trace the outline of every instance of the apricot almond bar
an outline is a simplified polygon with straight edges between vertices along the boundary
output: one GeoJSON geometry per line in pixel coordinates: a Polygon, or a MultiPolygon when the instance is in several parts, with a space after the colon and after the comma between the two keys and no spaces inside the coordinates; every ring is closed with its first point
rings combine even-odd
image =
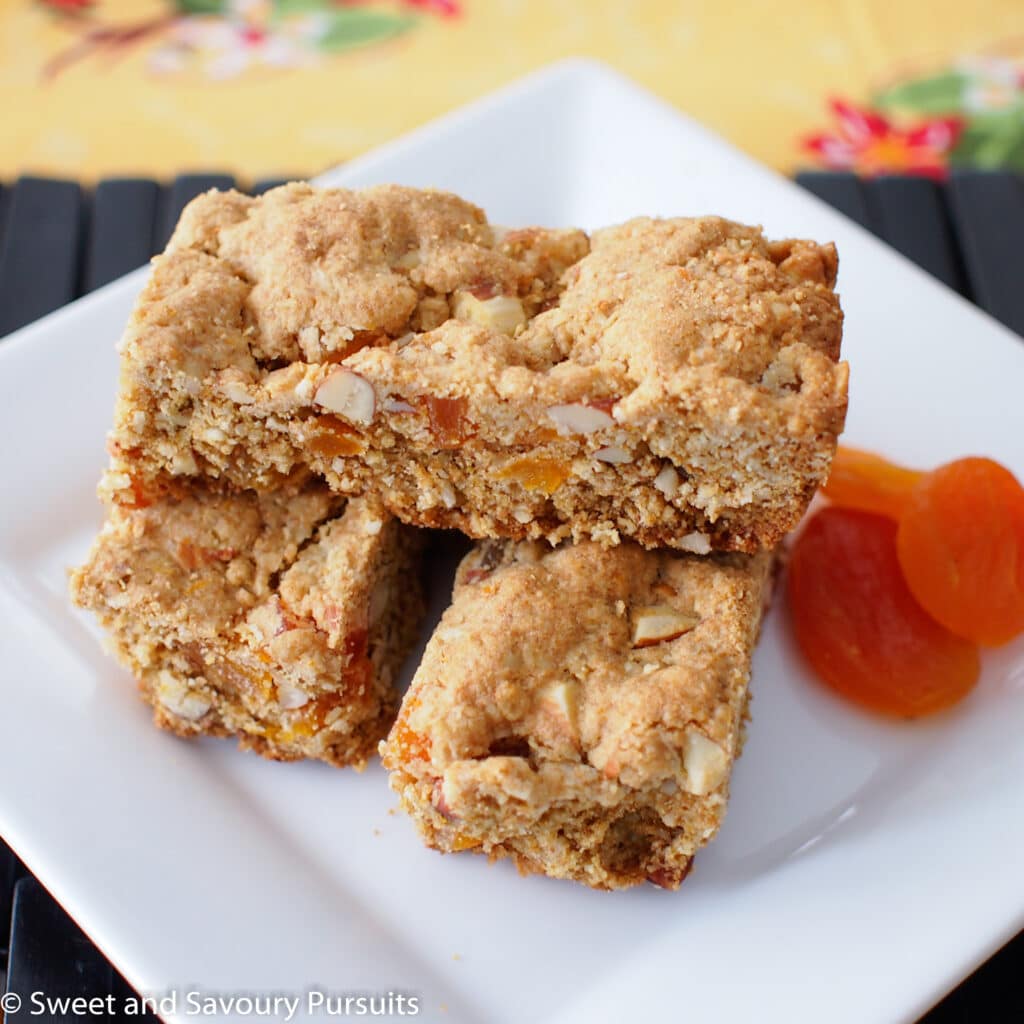
{"type": "Polygon", "coordinates": [[[481,210],[451,194],[389,186],[360,191],[324,190],[294,183],[256,198],[212,191],[189,204],[164,254],[158,258],[121,342],[122,376],[104,495],[125,507],[141,504],[193,477],[206,475],[227,488],[273,489],[296,473],[313,470],[338,493],[376,495],[395,515],[412,524],[458,528],[476,538],[634,540],[691,551],[771,549],[797,521],[828,470],[846,411],[847,366],[839,362],[842,316],[834,287],[838,260],[833,246],[798,240],[768,242],[759,230],[716,217],[635,220],[588,235],[579,230],[502,229],[489,225],[481,210]]]}
{"type": "Polygon", "coordinates": [[[703,557],[665,550],[647,551],[630,542],[609,549],[590,541],[551,549],[539,542],[487,541],[472,551],[458,568],[452,602],[433,635],[382,753],[392,786],[429,846],[445,852],[470,850],[513,859],[521,870],[574,880],[599,889],[619,889],[647,881],[672,890],[686,877],[694,854],[716,834],[726,809],[732,766],[742,744],[752,652],[769,591],[771,554],[719,554],[703,557]]]}
{"type": "Polygon", "coordinates": [[[314,757],[337,765],[363,766],[391,725],[399,702],[394,679],[419,627],[422,612],[417,565],[418,531],[402,525],[369,501],[340,498],[318,482],[290,490],[220,494],[198,486],[184,497],[167,497],[139,510],[114,507],[84,566],[71,575],[74,602],[95,612],[118,659],[132,670],[158,725],[182,736],[237,736],[240,746],[280,761],[314,757]]]}

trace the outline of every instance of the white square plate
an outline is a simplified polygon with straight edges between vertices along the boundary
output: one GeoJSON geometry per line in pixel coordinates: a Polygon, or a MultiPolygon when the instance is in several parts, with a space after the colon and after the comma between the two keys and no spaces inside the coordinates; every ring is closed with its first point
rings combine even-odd
{"type": "MultiPolygon", "coordinates": [[[[832,699],[807,676],[792,647],[781,607],[772,612],[754,663],[754,720],[724,829],[677,895],[646,888],[611,896],[540,878],[520,879],[510,865],[425,852],[395,804],[378,766],[361,775],[313,765],[272,765],[221,742],[183,743],[154,731],[130,681],[99,649],[92,624],[68,606],[64,568],[81,559],[101,516],[92,492],[102,465],[117,372],[113,347],[144,277],[140,271],[24,330],[0,344],[2,527],[0,538],[0,655],[5,681],[0,717],[0,831],[136,987],[148,992],[301,992],[313,986],[344,992],[417,994],[424,1019],[452,1022],[580,1022],[628,1020],[888,1022],[913,1019],[1023,924],[1024,644],[987,655],[982,683],[956,712],[911,726],[880,722],[832,699]]],[[[357,185],[386,181],[448,187],[480,203],[496,223],[598,226],[637,214],[719,214],[763,225],[772,236],[799,235],[838,241],[852,387],[848,440],[926,467],[969,452],[987,453],[1024,475],[1024,345],[1008,332],[847,220],[617,75],[588,62],[559,65],[324,177],[323,183],[357,185]]],[[[191,1019],[183,1002],[173,1020],[191,1019]]]]}

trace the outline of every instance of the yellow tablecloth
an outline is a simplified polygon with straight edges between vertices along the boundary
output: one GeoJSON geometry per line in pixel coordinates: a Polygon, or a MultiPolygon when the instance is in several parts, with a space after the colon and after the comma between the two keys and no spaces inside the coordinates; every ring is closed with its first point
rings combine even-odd
{"type": "Polygon", "coordinates": [[[347,0],[0,0],[0,178],[30,171],[88,179],[118,172],[165,176],[184,169],[227,169],[246,179],[273,173],[312,175],[559,57],[593,55],[617,67],[759,158],[782,169],[814,163],[863,171],[915,169],[941,177],[950,162],[1024,168],[1024,5],[1018,0],[973,0],[972,4],[918,0],[807,0],[799,4],[730,4],[717,0],[610,2],[559,0],[347,0]]]}

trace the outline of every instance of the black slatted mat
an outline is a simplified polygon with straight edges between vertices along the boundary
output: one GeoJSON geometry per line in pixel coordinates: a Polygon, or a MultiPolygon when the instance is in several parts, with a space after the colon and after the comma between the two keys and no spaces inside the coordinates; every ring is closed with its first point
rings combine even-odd
{"type": "Polygon", "coordinates": [[[99,183],[93,198],[91,229],[87,245],[83,291],[87,292],[110,282],[147,262],[153,251],[154,226],[161,202],[161,190],[155,182],[139,179],[113,179],[99,183]]]}
{"type": "Polygon", "coordinates": [[[2,243],[5,236],[8,212],[13,190],[10,186],[5,186],[0,183],[0,258],[2,258],[2,243]]]}
{"type": "Polygon", "coordinates": [[[1024,276],[1021,255],[1021,240],[1024,235],[1024,182],[1020,177],[1007,173],[986,173],[974,171],[961,171],[953,174],[949,188],[949,196],[971,287],[976,302],[1019,333],[1024,334],[1024,276]]]}
{"type": "Polygon", "coordinates": [[[9,1023],[43,1020],[55,1024],[78,1024],[87,1019],[134,1020],[156,1024],[156,1017],[148,1013],[126,1012],[128,1001],[134,994],[118,973],[36,879],[24,876],[15,886],[6,990],[21,997],[21,1007],[13,1012],[9,1006],[5,1021],[9,1023]]]}
{"type": "Polygon", "coordinates": [[[942,188],[935,182],[922,178],[886,176],[866,184],[869,208],[874,213],[873,229],[899,251],[947,285],[962,292],[965,288],[961,262],[942,188]]]}
{"type": "Polygon", "coordinates": [[[861,225],[872,229],[872,219],[869,213],[866,189],[863,182],[855,176],[822,172],[804,172],[797,175],[797,182],[821,199],[861,225]]]}
{"type": "Polygon", "coordinates": [[[0,241],[0,336],[71,301],[77,294],[83,232],[84,203],[80,186],[70,182],[23,178],[11,190],[6,209],[4,238],[0,241]]]}
{"type": "Polygon", "coordinates": [[[33,877],[25,877],[16,884],[11,930],[7,990],[22,996],[20,1011],[7,1013],[7,1022],[44,1019],[57,1024],[80,1022],[81,1016],[72,1013],[69,1000],[107,995],[111,989],[113,971],[108,962],[33,877]],[[34,992],[43,993],[51,1001],[43,1008],[32,1001],[34,992]]]}
{"type": "MultiPolygon", "coordinates": [[[[184,204],[210,187],[231,188],[235,181],[227,175],[195,174],[180,177],[168,187],[136,178],[103,181],[89,197],[74,183],[25,178],[10,186],[0,186],[0,336],[143,263],[164,245],[184,204]]],[[[944,187],[923,179],[883,178],[864,183],[850,175],[810,172],[796,176],[802,185],[884,239],[941,280],[959,290],[1020,333],[1024,333],[1024,295],[1014,251],[1024,233],[1024,183],[1013,175],[961,172],[944,187]]],[[[0,968],[6,956],[9,992],[100,996],[113,993],[122,999],[131,991],[61,909],[0,842],[0,936],[10,920],[10,945],[0,938],[0,968]]],[[[1024,934],[980,968],[924,1019],[929,1024],[982,1024],[1024,1021],[1024,934]]],[[[82,1020],[58,1015],[27,1017],[25,1009],[8,1020],[82,1020]]],[[[281,182],[269,179],[252,187],[258,193],[281,182]]]]}
{"type": "Polygon", "coordinates": [[[6,966],[10,933],[9,923],[12,915],[15,885],[18,879],[26,873],[23,866],[10,849],[0,841],[0,963],[5,971],[6,966]]]}

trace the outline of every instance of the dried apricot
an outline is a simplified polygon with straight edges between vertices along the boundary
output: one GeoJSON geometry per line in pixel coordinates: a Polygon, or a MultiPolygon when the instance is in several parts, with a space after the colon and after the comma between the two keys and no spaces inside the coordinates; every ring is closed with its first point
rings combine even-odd
{"type": "Polygon", "coordinates": [[[910,590],[928,613],[949,630],[983,645],[995,646],[1005,643],[1024,630],[1024,490],[1011,472],[990,459],[973,457],[956,460],[926,475],[915,487],[900,520],[898,535],[898,558],[910,590]]]}
{"type": "Polygon", "coordinates": [[[419,400],[426,408],[432,432],[437,443],[443,449],[459,448],[471,435],[472,427],[467,417],[468,401],[464,397],[452,398],[442,398],[427,396],[419,400]]]}
{"type": "Polygon", "coordinates": [[[130,475],[128,489],[116,492],[115,499],[120,506],[130,509],[144,509],[153,504],[153,500],[140,480],[130,475]]]}
{"type": "Polygon", "coordinates": [[[407,698],[387,740],[387,751],[384,756],[384,766],[389,769],[417,760],[430,760],[432,743],[430,737],[416,732],[408,723],[409,716],[422,704],[416,695],[407,698]]]}
{"type": "Polygon", "coordinates": [[[388,742],[397,755],[396,764],[407,763],[416,760],[426,760],[430,759],[431,743],[430,739],[412,730],[404,719],[400,718],[396,723],[388,742]]]}
{"type": "Polygon", "coordinates": [[[495,477],[500,480],[513,480],[529,491],[539,491],[550,496],[565,482],[570,472],[570,467],[564,460],[539,456],[528,455],[512,461],[496,473],[495,477]]]}
{"type": "Polygon", "coordinates": [[[323,414],[307,425],[306,446],[311,453],[328,458],[357,454],[363,451],[365,446],[358,431],[339,417],[332,414],[323,414]]]}
{"type": "Polygon", "coordinates": [[[789,567],[788,594],[797,641],[803,653],[823,681],[838,693],[875,711],[902,717],[915,717],[940,710],[957,702],[975,686],[980,670],[979,652],[973,644],[949,632],[921,609],[904,580],[897,555],[897,525],[891,519],[859,510],[830,506],[813,517],[795,543],[789,567]]]}
{"type": "Polygon", "coordinates": [[[373,677],[373,666],[369,656],[368,633],[366,629],[360,628],[349,633],[344,640],[343,651],[349,657],[344,679],[344,691],[350,698],[371,692],[373,677]]]}
{"type": "Polygon", "coordinates": [[[822,488],[822,493],[834,504],[898,518],[913,489],[925,474],[896,465],[877,455],[861,450],[840,446],[835,454],[827,483],[822,488]]]}

